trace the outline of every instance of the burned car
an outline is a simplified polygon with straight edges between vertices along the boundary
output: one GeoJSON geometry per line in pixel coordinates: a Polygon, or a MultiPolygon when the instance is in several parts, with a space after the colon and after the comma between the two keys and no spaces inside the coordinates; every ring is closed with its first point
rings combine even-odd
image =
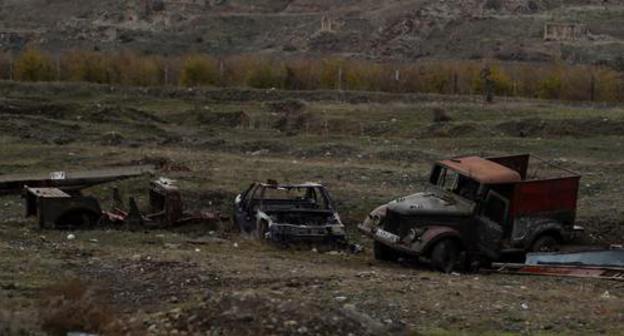
{"type": "Polygon", "coordinates": [[[377,259],[392,260],[402,255],[416,256],[429,260],[436,269],[449,273],[457,266],[476,263],[479,259],[487,262],[500,260],[509,255],[521,255],[531,251],[554,251],[561,244],[573,239],[582,229],[574,225],[580,176],[572,171],[554,166],[529,155],[484,158],[475,156],[463,157],[439,161],[434,165],[425,191],[397,199],[374,210],[358,228],[364,233],[374,239],[374,254],[377,259]],[[530,168],[531,159],[538,161],[530,168]]]}
{"type": "Polygon", "coordinates": [[[283,244],[302,242],[326,244],[344,244],[346,240],[344,227],[327,190],[323,185],[314,183],[294,184],[279,184],[273,180],[266,183],[254,183],[244,192],[236,197],[234,204],[234,216],[236,224],[242,232],[255,235],[259,239],[264,239],[283,244]]]}

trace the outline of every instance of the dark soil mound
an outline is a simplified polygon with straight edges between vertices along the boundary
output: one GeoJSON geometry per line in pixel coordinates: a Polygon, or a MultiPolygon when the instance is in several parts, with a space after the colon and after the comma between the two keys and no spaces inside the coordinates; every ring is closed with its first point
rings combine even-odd
{"type": "Polygon", "coordinates": [[[618,135],[624,134],[624,121],[604,119],[600,118],[582,119],[551,120],[536,118],[530,118],[521,120],[506,122],[497,125],[497,129],[501,131],[504,135],[519,137],[557,137],[561,136],[582,137],[595,136],[618,135]]]}

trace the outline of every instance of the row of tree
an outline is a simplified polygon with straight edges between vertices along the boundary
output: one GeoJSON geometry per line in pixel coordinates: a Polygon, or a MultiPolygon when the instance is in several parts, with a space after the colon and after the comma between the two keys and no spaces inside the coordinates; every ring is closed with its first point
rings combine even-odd
{"type": "Polygon", "coordinates": [[[452,94],[482,94],[486,91],[493,91],[494,95],[544,98],[549,99],[605,101],[624,101],[624,75],[612,69],[598,66],[551,64],[505,63],[487,60],[475,61],[423,61],[412,63],[385,63],[334,57],[280,59],[266,56],[246,55],[215,57],[203,54],[193,54],[171,57],[143,55],[128,51],[109,53],[74,50],[52,55],[30,48],[17,55],[0,54],[0,78],[22,81],[77,81],[138,86],[156,86],[163,85],[268,88],[294,90],[315,90],[319,89],[452,94]]]}

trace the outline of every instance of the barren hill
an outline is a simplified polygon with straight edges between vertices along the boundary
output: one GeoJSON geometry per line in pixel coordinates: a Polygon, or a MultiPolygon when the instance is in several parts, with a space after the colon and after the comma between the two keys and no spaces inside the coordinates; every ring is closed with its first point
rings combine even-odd
{"type": "Polygon", "coordinates": [[[424,57],[447,58],[472,58],[493,57],[506,60],[546,61],[560,58],[573,63],[624,63],[619,55],[624,51],[624,29],[621,23],[624,16],[624,1],[620,0],[463,0],[389,0],[383,1],[361,0],[164,0],[0,0],[0,49],[17,50],[30,43],[52,51],[69,48],[81,48],[105,50],[128,49],[167,54],[177,54],[193,51],[216,53],[259,52],[297,54],[335,53],[370,58],[390,58],[411,60],[424,57]]]}

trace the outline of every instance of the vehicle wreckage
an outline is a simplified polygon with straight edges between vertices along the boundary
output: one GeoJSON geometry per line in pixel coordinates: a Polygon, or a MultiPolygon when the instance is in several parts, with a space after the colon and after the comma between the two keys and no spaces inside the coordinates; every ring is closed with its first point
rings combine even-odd
{"type": "Polygon", "coordinates": [[[323,185],[315,183],[293,184],[279,184],[274,180],[267,183],[254,183],[242,193],[237,196],[234,202],[234,216],[235,222],[242,232],[255,235],[259,239],[284,244],[299,242],[341,245],[346,245],[345,228],[338,214],[328,191],[323,185]]]}
{"type": "Polygon", "coordinates": [[[532,156],[526,155],[484,158],[475,156],[462,157],[440,161],[434,164],[426,191],[400,198],[377,208],[358,226],[361,231],[374,239],[374,254],[377,259],[393,260],[405,254],[428,260],[436,269],[448,273],[458,266],[477,267],[481,264],[502,260],[507,256],[535,252],[556,251],[559,245],[574,239],[584,229],[574,225],[580,176],[575,172],[548,164],[541,159],[539,169],[548,169],[547,175],[538,174],[537,167],[528,167],[532,156]]]}
{"type": "Polygon", "coordinates": [[[99,201],[95,196],[83,195],[82,190],[92,186],[147,174],[153,174],[155,170],[149,165],[139,167],[128,167],[72,173],[57,172],[47,175],[23,175],[3,176],[0,180],[0,192],[7,194],[16,192],[20,185],[24,197],[27,217],[36,216],[40,227],[46,229],[83,229],[101,226],[108,227],[121,227],[130,229],[174,227],[191,223],[213,223],[224,219],[220,215],[210,212],[189,213],[185,211],[181,193],[174,180],[161,178],[151,182],[149,189],[149,205],[146,211],[140,210],[134,197],[130,197],[127,206],[124,205],[117,188],[113,188],[113,209],[103,210],[99,201]]]}

